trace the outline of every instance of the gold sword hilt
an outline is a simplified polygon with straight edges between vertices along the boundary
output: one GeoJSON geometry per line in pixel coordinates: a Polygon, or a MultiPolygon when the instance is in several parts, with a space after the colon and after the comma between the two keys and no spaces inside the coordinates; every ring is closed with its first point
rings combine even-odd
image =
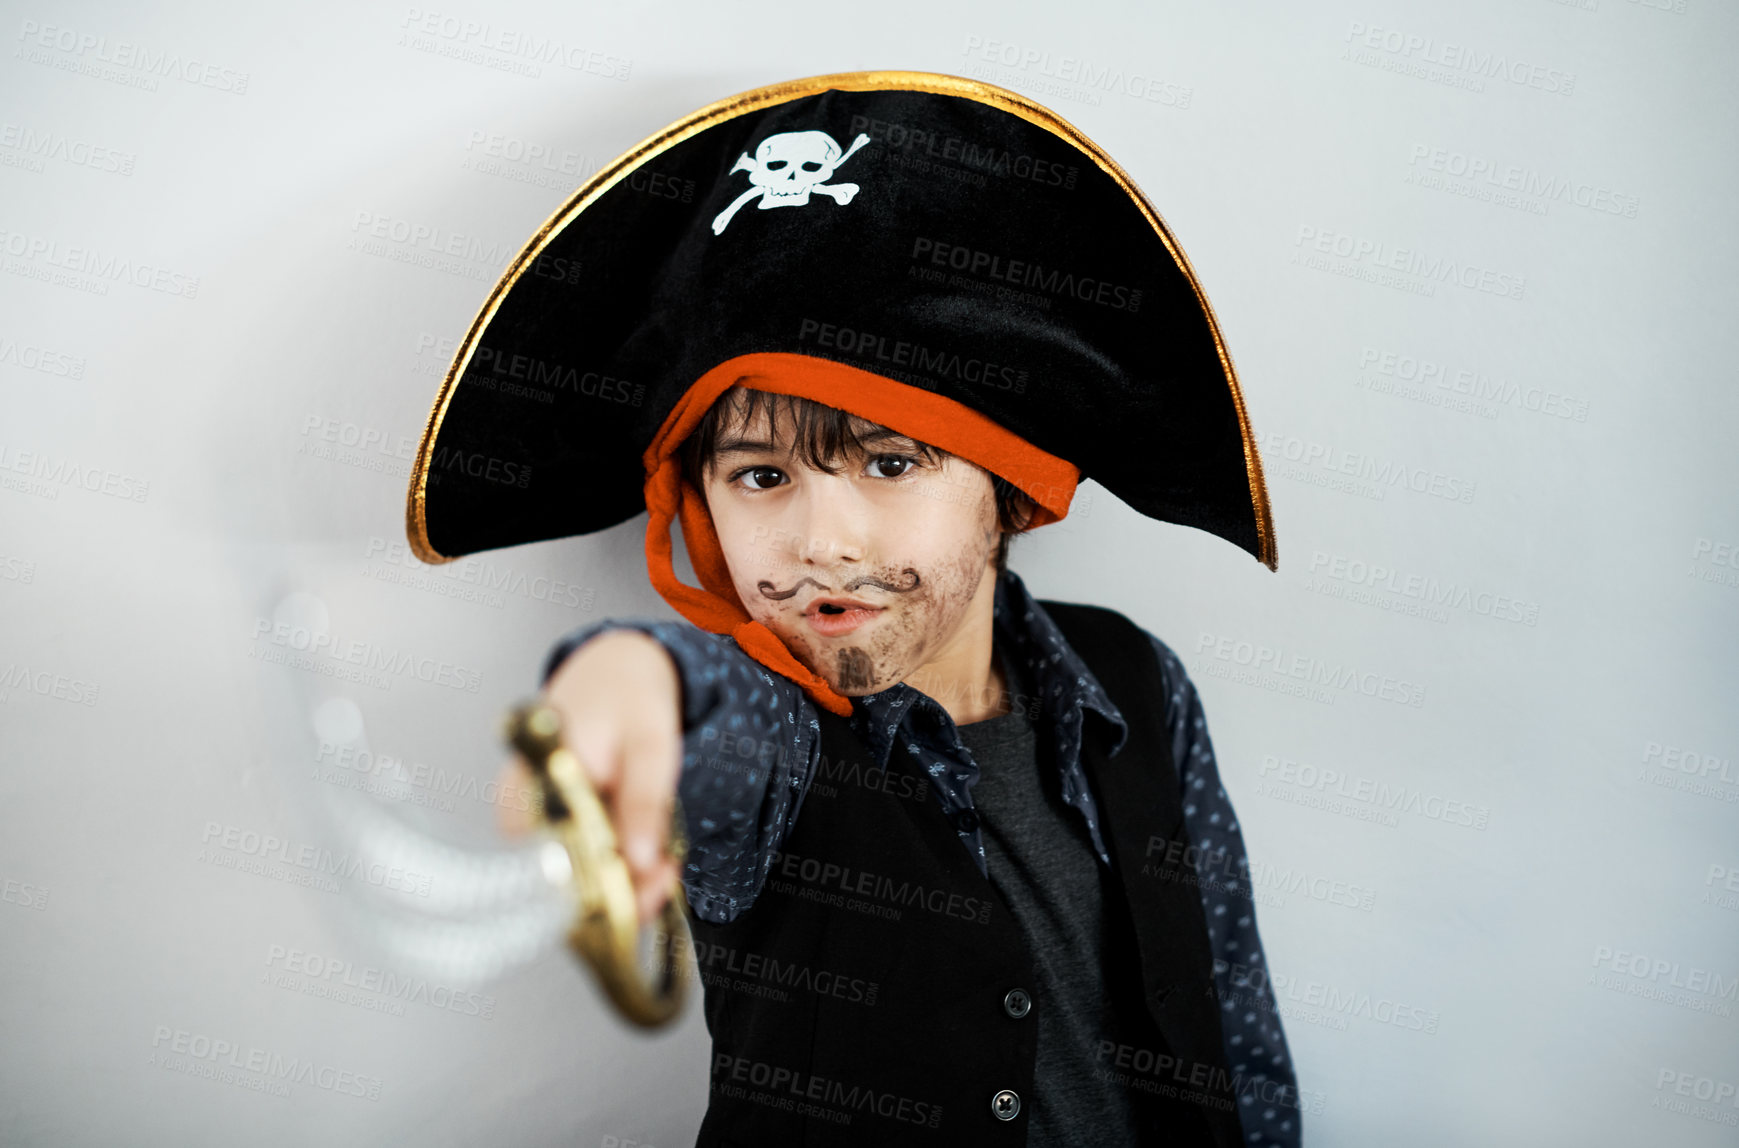
{"type": "MultiPolygon", "coordinates": [[[[646,1028],[660,1027],[680,1013],[690,973],[681,963],[688,944],[683,908],[687,903],[679,875],[660,913],[654,947],[659,954],[658,975],[652,980],[641,970],[639,956],[640,925],[633,883],[606,811],[580,760],[562,744],[560,716],[552,706],[533,701],[512,709],[505,723],[505,740],[526,762],[541,783],[542,805],[538,818],[551,829],[565,849],[573,871],[576,915],[568,936],[570,948],[590,966],[617,1011],[628,1021],[646,1028]]],[[[687,844],[680,801],[673,808],[669,854],[677,860],[680,875],[687,844]]]]}

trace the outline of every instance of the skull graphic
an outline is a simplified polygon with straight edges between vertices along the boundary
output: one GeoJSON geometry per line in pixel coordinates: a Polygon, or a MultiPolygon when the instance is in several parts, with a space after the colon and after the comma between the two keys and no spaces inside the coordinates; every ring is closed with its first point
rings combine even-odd
{"type": "Polygon", "coordinates": [[[827,132],[814,130],[780,133],[765,138],[756,148],[754,158],[743,152],[730,172],[748,171],[751,186],[715,217],[711,229],[720,235],[740,208],[758,196],[760,209],[808,205],[812,192],[827,196],[841,205],[849,204],[860,188],[854,183],[830,184],[826,182],[857,150],[869,142],[870,136],[860,133],[845,151],[827,132]]]}

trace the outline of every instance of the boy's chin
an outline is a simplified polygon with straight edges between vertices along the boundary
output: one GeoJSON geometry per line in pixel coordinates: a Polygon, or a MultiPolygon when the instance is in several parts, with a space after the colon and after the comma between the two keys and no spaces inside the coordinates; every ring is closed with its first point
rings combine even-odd
{"type": "Polygon", "coordinates": [[[905,674],[897,672],[892,674],[885,673],[872,677],[863,674],[853,675],[846,671],[837,661],[824,666],[815,665],[808,657],[799,656],[798,660],[819,677],[825,680],[836,693],[846,697],[861,697],[875,694],[891,688],[904,680],[905,674]]]}
{"type": "Polygon", "coordinates": [[[829,676],[828,681],[835,692],[846,697],[860,697],[872,695],[881,692],[899,683],[897,680],[892,680],[877,682],[867,685],[856,683],[848,685],[829,676]]]}
{"type": "Polygon", "coordinates": [[[887,667],[885,663],[873,664],[863,650],[849,647],[815,648],[808,636],[788,633],[782,625],[762,619],[763,623],[780,639],[800,664],[826,682],[837,693],[846,697],[860,697],[879,693],[901,683],[911,671],[908,667],[887,667]]]}
{"type": "Polygon", "coordinates": [[[860,677],[850,678],[842,674],[836,665],[826,669],[810,668],[829,684],[836,693],[846,697],[862,697],[882,692],[898,684],[903,678],[899,676],[883,676],[870,680],[860,677]]]}

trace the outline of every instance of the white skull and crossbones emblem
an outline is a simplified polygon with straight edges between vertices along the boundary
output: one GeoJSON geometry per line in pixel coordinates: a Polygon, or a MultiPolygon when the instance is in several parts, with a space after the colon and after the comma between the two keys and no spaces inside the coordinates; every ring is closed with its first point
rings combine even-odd
{"type": "Polygon", "coordinates": [[[856,183],[827,184],[827,180],[860,148],[870,141],[868,134],[859,134],[848,149],[843,150],[827,132],[815,130],[780,133],[767,137],[757,146],[754,158],[742,152],[730,174],[748,170],[751,186],[714,218],[711,230],[720,235],[740,208],[759,196],[759,209],[807,205],[813,192],[828,196],[841,205],[849,204],[860,188],[856,183]]]}

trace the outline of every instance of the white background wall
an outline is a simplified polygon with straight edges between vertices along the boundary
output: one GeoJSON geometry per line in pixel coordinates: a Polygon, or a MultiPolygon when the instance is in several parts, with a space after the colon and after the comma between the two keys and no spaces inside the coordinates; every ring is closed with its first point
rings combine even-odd
{"type": "Polygon", "coordinates": [[[1142,519],[1090,484],[1068,520],[1016,545],[1013,563],[1039,595],[1116,606],[1173,644],[1195,678],[1261,882],[1259,915],[1318,1145],[1739,1143],[1739,878],[1739,670],[1739,459],[1734,378],[1735,13],[1713,0],[857,6],[478,4],[420,10],[393,4],[123,5],[6,3],[0,137],[0,1142],[10,1145],[689,1144],[706,1102],[706,1039],[698,1009],[656,1038],[624,1031],[550,932],[549,906],[511,885],[529,862],[492,833],[497,715],[535,685],[542,653],[561,632],[601,615],[671,615],[645,583],[639,519],[597,537],[520,548],[421,572],[401,547],[407,461],[453,346],[510,256],[591,171],[671,120],[726,94],[786,78],[873,66],[975,74],[1045,101],[1118,157],[1166,215],[1203,278],[1235,353],[1269,470],[1282,562],[1276,575],[1217,539],[1142,519]],[[457,689],[402,672],[346,681],[331,658],[285,663],[274,624],[447,665],[457,689]],[[1295,693],[1294,658],[1423,691],[1417,707],[1333,685],[1295,693]],[[554,39],[570,61],[529,67],[495,46],[510,34],[554,39]],[[1122,76],[1094,88],[1053,74],[1076,64],[1122,76]],[[285,1087],[249,1062],[319,1068],[285,1087]]]}

